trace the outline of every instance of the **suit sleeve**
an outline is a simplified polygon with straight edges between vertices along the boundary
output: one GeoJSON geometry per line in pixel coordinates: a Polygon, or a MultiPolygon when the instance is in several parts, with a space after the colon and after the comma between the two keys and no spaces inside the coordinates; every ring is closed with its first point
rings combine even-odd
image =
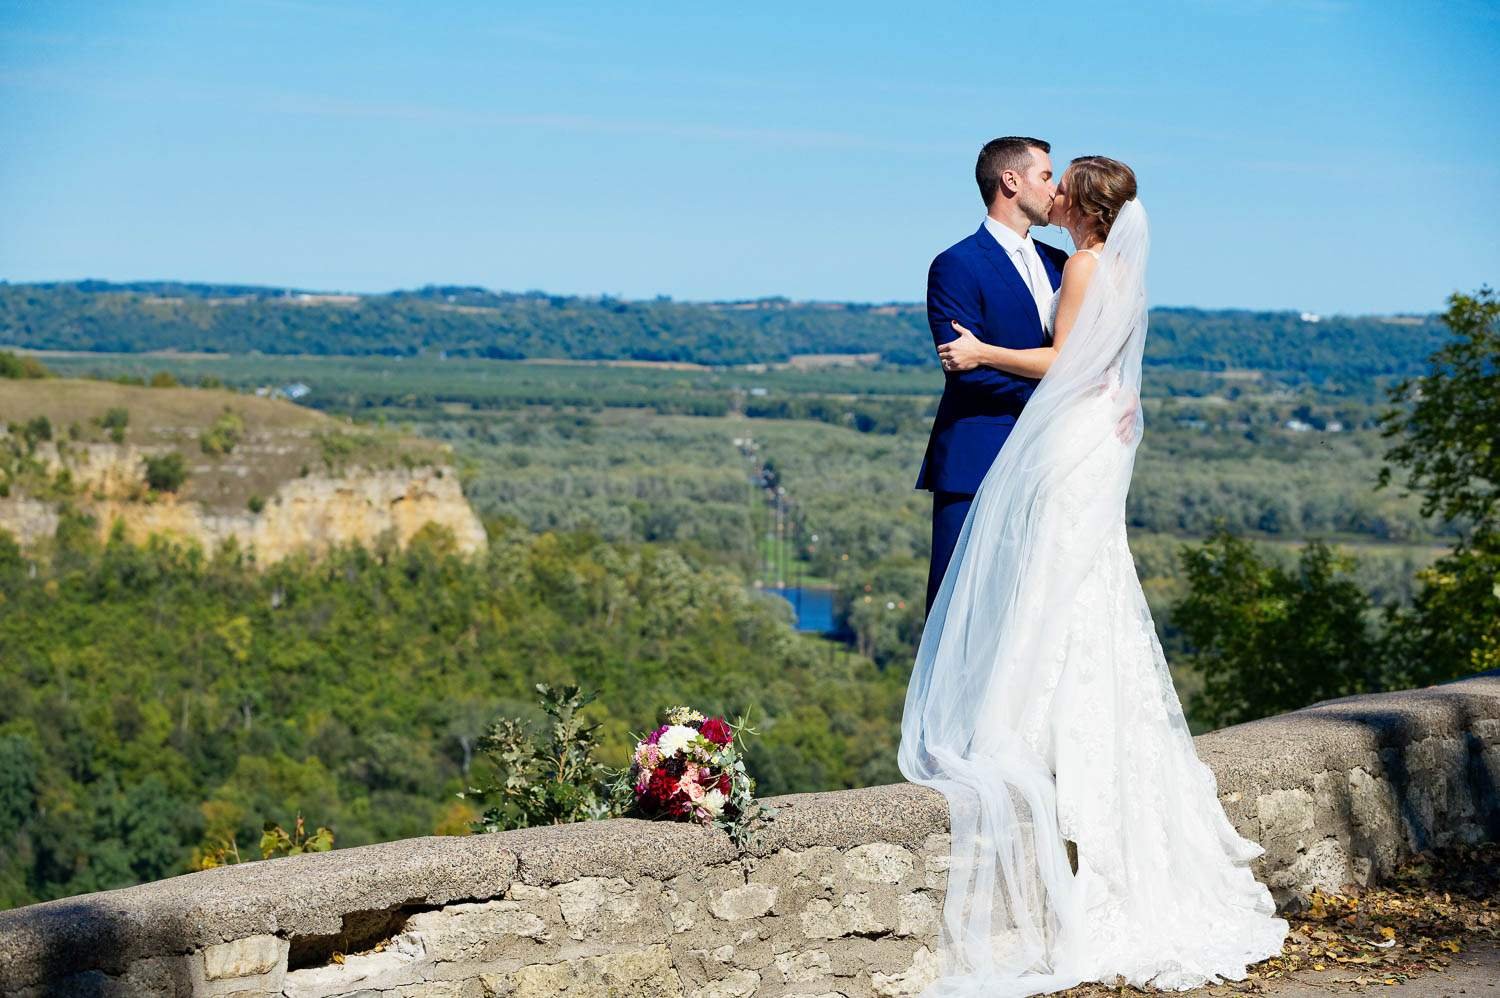
{"type": "MultiPolygon", "coordinates": [[[[984,329],[978,284],[967,267],[951,253],[943,253],[934,260],[929,271],[927,306],[929,323],[935,347],[957,338],[958,334],[950,325],[950,320],[956,321],[987,342],[992,342],[984,329]]],[[[961,372],[945,372],[946,381],[959,383],[965,392],[983,396],[994,400],[1024,404],[1035,390],[1037,382],[983,366],[961,372]]]]}

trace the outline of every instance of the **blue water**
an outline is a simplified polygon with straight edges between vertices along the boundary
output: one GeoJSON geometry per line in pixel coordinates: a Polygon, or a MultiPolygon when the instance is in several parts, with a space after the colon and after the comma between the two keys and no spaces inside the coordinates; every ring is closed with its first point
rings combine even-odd
{"type": "Polygon", "coordinates": [[[832,589],[791,587],[783,589],[768,588],[764,591],[780,596],[793,606],[796,618],[796,629],[803,632],[828,633],[834,631],[834,593],[832,589]]]}

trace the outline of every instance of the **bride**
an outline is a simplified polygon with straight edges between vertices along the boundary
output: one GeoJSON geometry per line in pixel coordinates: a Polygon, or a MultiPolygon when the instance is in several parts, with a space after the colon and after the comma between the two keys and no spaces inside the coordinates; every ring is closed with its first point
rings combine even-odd
{"type": "Polygon", "coordinates": [[[1057,188],[1050,221],[1068,227],[1079,250],[1068,262],[1052,305],[1052,343],[1033,350],[1007,350],[963,334],[941,350],[945,368],[961,370],[979,363],[1041,380],[974,498],[925,626],[905,701],[898,765],[906,779],[942,791],[949,805],[951,842],[947,892],[939,932],[941,975],[921,998],[1020,998],[1096,980],[1175,990],[1245,978],[1248,965],[1280,952],[1289,927],[1247,865],[1264,850],[1237,833],[1222,810],[1213,772],[1198,759],[1127,547],[1124,505],[1143,425],[1139,394],[1147,311],[1144,275],[1149,246],[1147,219],[1131,169],[1115,160],[1091,156],[1073,160],[1057,188]]]}

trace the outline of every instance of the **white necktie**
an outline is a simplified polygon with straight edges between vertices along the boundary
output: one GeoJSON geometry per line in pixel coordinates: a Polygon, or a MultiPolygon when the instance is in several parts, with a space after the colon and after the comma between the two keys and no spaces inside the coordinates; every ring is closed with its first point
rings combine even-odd
{"type": "Polygon", "coordinates": [[[1038,310],[1039,318],[1045,323],[1052,293],[1051,286],[1033,239],[1027,238],[1021,242],[1021,258],[1025,263],[1028,276],[1028,283],[1038,310]]]}

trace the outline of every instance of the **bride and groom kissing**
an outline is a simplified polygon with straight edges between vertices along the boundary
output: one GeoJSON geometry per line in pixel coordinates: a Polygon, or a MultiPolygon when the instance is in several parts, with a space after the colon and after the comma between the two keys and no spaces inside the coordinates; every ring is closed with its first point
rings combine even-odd
{"type": "MultiPolygon", "coordinates": [[[[1053,224],[1069,227],[1086,222],[1086,212],[1133,198],[1136,178],[1125,164],[1099,156],[1083,156],[1069,167],[1074,190],[1054,174],[1049,142],[1015,135],[989,141],[981,150],[974,172],[987,213],[978,231],[939,254],[929,269],[927,306],[929,322],[947,380],[916,485],[933,493],[932,538],[927,604],[930,609],[973,495],[1044,371],[1039,358],[1025,356],[1022,351],[1045,349],[1052,339],[1054,316],[1069,254],[1030,237],[1031,227],[1053,224]],[[1074,206],[1086,199],[1088,208],[1074,206]]],[[[1092,264],[1087,260],[1074,265],[1080,271],[1092,264]]]]}
{"type": "Polygon", "coordinates": [[[938,931],[939,975],[920,998],[1011,998],[1050,993],[1092,980],[1177,991],[1245,977],[1250,964],[1279,953],[1289,927],[1248,865],[1263,848],[1238,834],[1223,811],[1213,772],[1199,760],[1126,542],[1125,501],[1142,432],[1141,363],[1147,324],[1145,278],[1150,234],[1132,169],[1106,156],[1081,156],[1056,178],[1046,141],[1006,136],[983,146],[975,174],[987,214],[978,230],[938,255],[928,273],[928,318],[946,382],[916,486],[934,494],[927,617],[907,689],[897,760],[903,777],[942,792],[950,811],[947,884],[938,931]],[[1072,256],[1029,237],[1032,225],[1065,226],[1078,250],[1072,256]]]}

